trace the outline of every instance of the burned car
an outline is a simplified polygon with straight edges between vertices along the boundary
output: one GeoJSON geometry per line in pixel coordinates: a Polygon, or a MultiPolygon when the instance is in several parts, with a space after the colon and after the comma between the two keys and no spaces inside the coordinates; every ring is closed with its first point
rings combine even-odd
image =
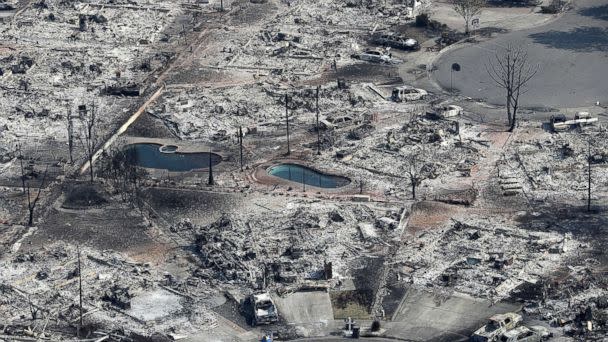
{"type": "Polygon", "coordinates": [[[447,105],[438,109],[438,113],[439,112],[441,117],[443,118],[447,118],[457,116],[461,114],[463,110],[463,108],[459,106],[455,105],[447,105]]]}
{"type": "Polygon", "coordinates": [[[423,99],[429,94],[425,89],[414,88],[410,86],[401,86],[393,89],[391,96],[391,100],[395,102],[414,101],[418,100],[423,99]]]}
{"type": "Polygon", "coordinates": [[[348,126],[361,124],[361,120],[357,118],[354,118],[348,115],[339,115],[341,116],[326,117],[319,120],[320,128],[325,130],[334,129],[340,128],[348,126]]]}
{"type": "Polygon", "coordinates": [[[367,50],[362,53],[353,55],[352,57],[365,61],[377,63],[392,63],[392,55],[384,51],[376,50],[367,50]]]}
{"type": "Polygon", "coordinates": [[[380,34],[372,36],[372,42],[375,44],[393,48],[402,50],[411,51],[416,51],[420,49],[420,45],[417,40],[410,38],[405,37],[397,34],[380,34]]]}
{"type": "Polygon", "coordinates": [[[276,323],[278,320],[278,315],[276,307],[268,292],[263,292],[250,295],[241,303],[241,309],[242,313],[246,318],[248,323],[252,326],[276,323]]]}
{"type": "Polygon", "coordinates": [[[426,117],[433,120],[439,120],[446,119],[460,115],[463,113],[463,108],[459,106],[455,105],[445,105],[436,107],[431,111],[426,111],[426,117]]]}
{"type": "Polygon", "coordinates": [[[515,328],[522,319],[522,316],[515,313],[507,313],[503,314],[499,314],[492,316],[487,324],[480,328],[471,336],[470,341],[475,342],[484,342],[499,341],[502,335],[508,331],[515,328]]]}
{"type": "Polygon", "coordinates": [[[551,336],[547,329],[541,326],[533,326],[529,327],[521,326],[506,332],[500,337],[499,341],[504,342],[539,342],[545,340],[551,336]]]}

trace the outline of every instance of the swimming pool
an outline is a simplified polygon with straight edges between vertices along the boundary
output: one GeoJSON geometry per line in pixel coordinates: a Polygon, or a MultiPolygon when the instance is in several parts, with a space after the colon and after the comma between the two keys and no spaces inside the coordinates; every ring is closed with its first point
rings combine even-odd
{"type": "Polygon", "coordinates": [[[268,174],[277,177],[287,180],[312,186],[323,188],[336,188],[345,186],[350,183],[350,179],[345,177],[326,174],[304,166],[296,164],[285,163],[274,166],[268,169],[268,174]]]}
{"type": "Polygon", "coordinates": [[[166,149],[164,145],[149,143],[135,143],[127,146],[125,150],[129,163],[146,168],[163,169],[174,172],[182,172],[200,169],[205,169],[209,167],[209,161],[214,166],[218,164],[222,161],[222,157],[218,154],[206,152],[184,153],[174,151],[178,148],[168,144],[166,149]]]}

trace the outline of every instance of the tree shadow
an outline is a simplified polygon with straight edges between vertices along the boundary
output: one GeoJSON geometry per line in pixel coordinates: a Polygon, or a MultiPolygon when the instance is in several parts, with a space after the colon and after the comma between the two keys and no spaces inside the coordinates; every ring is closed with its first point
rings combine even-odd
{"type": "Polygon", "coordinates": [[[601,5],[603,6],[591,7],[582,9],[578,11],[579,14],[583,16],[591,17],[595,19],[604,20],[608,20],[608,5],[601,5]]]}
{"type": "Polygon", "coordinates": [[[590,27],[582,27],[569,31],[551,31],[532,34],[529,35],[535,42],[553,48],[569,50],[580,52],[608,51],[608,30],[603,28],[594,27],[590,27]]]}
{"type": "Polygon", "coordinates": [[[510,31],[508,30],[503,28],[493,27],[484,27],[474,31],[474,33],[484,37],[490,37],[494,34],[502,34],[507,33],[510,31]]]}
{"type": "Polygon", "coordinates": [[[490,7],[501,7],[505,8],[522,7],[534,7],[538,5],[539,5],[540,1],[532,0],[512,0],[508,1],[502,0],[488,0],[486,4],[490,7]]]}

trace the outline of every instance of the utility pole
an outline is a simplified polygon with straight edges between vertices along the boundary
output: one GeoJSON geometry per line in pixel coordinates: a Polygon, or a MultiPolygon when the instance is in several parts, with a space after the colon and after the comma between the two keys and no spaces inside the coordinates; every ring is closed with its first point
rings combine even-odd
{"type": "Polygon", "coordinates": [[[214,184],[214,180],[213,176],[212,165],[211,149],[209,149],[209,157],[208,161],[209,165],[209,170],[208,185],[210,185],[210,186],[214,184]]]}
{"type": "Polygon", "coordinates": [[[83,315],[82,294],[82,279],[81,260],[81,256],[79,246],[77,246],[78,260],[78,264],[79,286],[79,314],[80,314],[79,318],[78,337],[80,337],[80,333],[83,325],[83,318],[82,320],[83,315]]]}
{"type": "Polygon", "coordinates": [[[24,194],[26,193],[25,176],[25,172],[23,164],[23,159],[22,148],[20,143],[17,143],[17,148],[19,152],[19,156],[18,157],[20,162],[21,178],[22,186],[22,190],[24,194]]]}
{"type": "Polygon", "coordinates": [[[96,111],[95,104],[92,102],[90,112],[86,110],[84,105],[80,110],[81,120],[83,114],[84,116],[83,122],[85,126],[84,128],[85,140],[86,146],[85,147],[89,165],[90,178],[90,182],[93,183],[94,179],[93,161],[95,152],[94,150],[96,142],[94,129],[96,124],[96,111]]]}
{"type": "Polygon", "coordinates": [[[88,130],[89,140],[90,138],[89,147],[89,166],[91,182],[92,184],[94,176],[93,167],[93,154],[94,149],[93,132],[92,132],[96,114],[95,111],[95,105],[96,104],[92,103],[91,108],[91,122],[89,125],[88,130]]]}
{"type": "Polygon", "coordinates": [[[70,164],[73,164],[73,127],[71,107],[68,107],[67,118],[68,123],[67,121],[68,127],[67,125],[68,133],[68,146],[69,150],[70,164]]]}
{"type": "Polygon", "coordinates": [[[289,127],[288,108],[289,98],[287,94],[285,96],[285,117],[286,121],[287,141],[287,155],[290,155],[291,151],[290,150],[289,127]]]}
{"type": "Polygon", "coordinates": [[[590,212],[591,210],[591,161],[590,144],[590,140],[588,140],[588,188],[587,208],[587,211],[590,212]]]}
{"type": "Polygon", "coordinates": [[[320,135],[319,116],[319,96],[320,86],[317,86],[316,91],[316,120],[317,140],[317,155],[321,155],[320,148],[321,148],[320,143],[321,145],[320,139],[320,135]]]}
{"type": "Polygon", "coordinates": [[[239,126],[239,130],[238,134],[239,136],[240,154],[240,165],[241,173],[243,170],[243,137],[242,128],[243,127],[239,126]]]}

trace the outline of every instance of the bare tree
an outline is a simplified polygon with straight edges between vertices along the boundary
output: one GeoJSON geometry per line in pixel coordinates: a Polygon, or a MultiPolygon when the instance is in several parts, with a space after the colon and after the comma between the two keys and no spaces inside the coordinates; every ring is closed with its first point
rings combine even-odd
{"type": "Polygon", "coordinates": [[[424,172],[425,164],[424,155],[425,157],[425,150],[423,149],[419,151],[413,151],[405,156],[404,170],[410,184],[412,193],[412,199],[416,201],[416,189],[426,177],[424,172]]]}
{"type": "Polygon", "coordinates": [[[418,185],[422,182],[421,173],[421,167],[422,161],[417,153],[412,153],[406,157],[406,173],[409,179],[410,184],[412,192],[412,199],[416,201],[416,189],[418,185]]]}
{"type": "Polygon", "coordinates": [[[531,79],[538,73],[539,65],[530,63],[527,51],[522,47],[509,44],[504,49],[497,51],[494,57],[491,57],[486,65],[487,72],[496,85],[505,91],[508,122],[510,126],[509,131],[512,132],[516,126],[517,114],[519,103],[520,95],[526,92],[526,86],[531,79]]]}
{"type": "Polygon", "coordinates": [[[23,192],[27,197],[28,209],[29,214],[28,221],[28,226],[33,226],[34,213],[35,209],[40,197],[41,191],[44,186],[45,181],[47,176],[48,166],[45,170],[40,184],[37,192],[34,198],[32,198],[31,188],[30,184],[30,180],[38,177],[37,173],[35,172],[33,163],[29,162],[31,163],[25,167],[23,162],[25,158],[23,155],[22,148],[20,144],[17,145],[18,154],[19,152],[18,158],[20,162],[21,180],[23,192]]]}
{"type": "Polygon", "coordinates": [[[110,158],[103,158],[107,161],[101,169],[101,175],[107,179],[117,193],[119,193],[123,202],[129,202],[134,205],[139,207],[140,203],[140,189],[142,180],[148,175],[146,170],[135,165],[132,161],[133,156],[130,155],[129,151],[120,148],[116,148],[111,153],[110,158]]]}
{"type": "MultiPolygon", "coordinates": [[[[27,192],[26,192],[28,203],[29,218],[28,219],[28,226],[32,227],[33,223],[34,213],[35,209],[40,197],[41,191],[44,186],[45,181],[47,176],[48,166],[44,172],[42,179],[35,196],[33,199],[30,190],[30,186],[29,182],[30,181],[26,182],[26,186],[27,192]]],[[[25,177],[25,175],[22,176],[25,177]]]]}
{"type": "Polygon", "coordinates": [[[475,15],[479,14],[486,3],[486,0],[451,0],[454,9],[458,14],[462,16],[465,21],[465,34],[469,34],[470,29],[469,28],[471,21],[475,15]]]}
{"type": "Polygon", "coordinates": [[[81,112],[81,118],[83,126],[84,140],[85,153],[86,153],[89,164],[90,179],[91,183],[94,181],[93,156],[94,158],[97,137],[96,136],[96,119],[95,106],[96,105],[92,104],[90,109],[86,111],[86,109],[81,112]]]}
{"type": "Polygon", "coordinates": [[[32,319],[33,321],[37,319],[38,317],[39,308],[34,305],[29,297],[27,298],[28,304],[28,305],[32,319]]]}

